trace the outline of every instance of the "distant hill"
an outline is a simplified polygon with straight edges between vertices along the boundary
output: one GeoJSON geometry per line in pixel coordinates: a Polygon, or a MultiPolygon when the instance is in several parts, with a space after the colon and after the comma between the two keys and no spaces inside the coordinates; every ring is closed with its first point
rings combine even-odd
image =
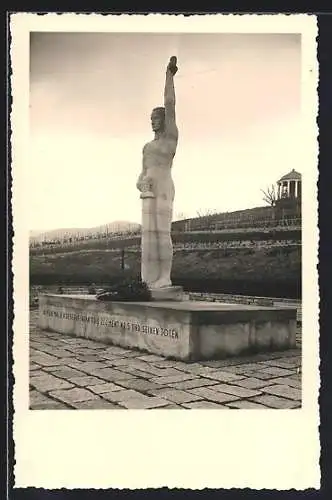
{"type": "Polygon", "coordinates": [[[37,241],[52,240],[77,237],[82,237],[95,235],[101,233],[118,233],[130,231],[135,231],[141,228],[139,224],[126,221],[113,221],[113,222],[95,227],[89,228],[63,228],[46,231],[39,231],[35,230],[30,232],[30,240],[37,241]]]}

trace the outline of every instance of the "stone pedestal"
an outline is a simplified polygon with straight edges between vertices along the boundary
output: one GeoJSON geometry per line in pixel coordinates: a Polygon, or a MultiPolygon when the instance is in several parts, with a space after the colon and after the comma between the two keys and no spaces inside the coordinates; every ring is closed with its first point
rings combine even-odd
{"type": "Polygon", "coordinates": [[[167,287],[156,289],[150,289],[151,294],[154,301],[182,301],[184,298],[183,288],[180,286],[169,286],[171,287],[167,287]]]}
{"type": "Polygon", "coordinates": [[[230,356],[273,350],[281,350],[296,347],[296,309],[284,308],[187,301],[141,302],[102,302],[92,296],[56,295],[46,294],[39,297],[39,326],[44,329],[79,337],[83,337],[128,348],[134,348],[171,358],[185,360],[220,359],[230,356]]]}

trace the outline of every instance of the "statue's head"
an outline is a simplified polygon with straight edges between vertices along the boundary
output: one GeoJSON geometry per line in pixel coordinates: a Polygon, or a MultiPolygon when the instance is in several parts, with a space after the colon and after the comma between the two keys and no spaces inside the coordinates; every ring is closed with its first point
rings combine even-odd
{"type": "Polygon", "coordinates": [[[163,107],[157,107],[152,110],[151,116],[151,120],[152,130],[155,132],[159,132],[163,131],[165,122],[165,108],[163,107]]]}

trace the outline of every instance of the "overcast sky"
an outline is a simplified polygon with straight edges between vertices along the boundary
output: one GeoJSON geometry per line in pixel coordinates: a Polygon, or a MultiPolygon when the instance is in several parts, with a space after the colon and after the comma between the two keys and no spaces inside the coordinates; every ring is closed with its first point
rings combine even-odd
{"type": "Polygon", "coordinates": [[[202,34],[168,35],[149,34],[35,33],[31,36],[30,71],[30,102],[29,213],[30,229],[50,229],[66,227],[90,227],[118,220],[140,222],[141,204],[135,185],[140,172],[143,145],[153,138],[149,118],[152,107],[163,105],[163,90],[166,65],[170,56],[177,55],[179,70],[175,78],[177,120],[180,137],[173,168],[176,191],[174,218],[181,213],[193,217],[197,210],[229,211],[263,205],[260,188],[265,188],[293,168],[301,171],[298,141],[294,140],[300,131],[301,44],[299,35],[202,34]]]}

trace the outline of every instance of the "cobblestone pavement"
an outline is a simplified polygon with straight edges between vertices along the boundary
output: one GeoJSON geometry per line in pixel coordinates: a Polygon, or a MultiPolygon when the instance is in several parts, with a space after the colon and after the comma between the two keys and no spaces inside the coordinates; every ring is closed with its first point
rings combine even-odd
{"type": "Polygon", "coordinates": [[[75,338],[51,332],[42,331],[37,326],[38,311],[30,311],[30,409],[193,409],[204,408],[227,409],[289,409],[301,407],[301,362],[300,331],[298,331],[298,347],[289,351],[255,355],[218,361],[212,361],[189,363],[167,360],[160,356],[99,343],[87,339],[75,338]]]}

